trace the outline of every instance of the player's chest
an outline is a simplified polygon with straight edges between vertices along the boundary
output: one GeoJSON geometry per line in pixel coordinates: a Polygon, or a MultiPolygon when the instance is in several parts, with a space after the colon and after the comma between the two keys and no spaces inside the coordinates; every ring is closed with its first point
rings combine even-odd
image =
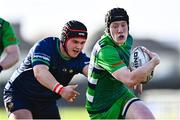
{"type": "Polygon", "coordinates": [[[79,67],[77,66],[79,66],[77,62],[73,61],[69,62],[71,61],[66,62],[68,61],[58,61],[60,62],[56,62],[51,64],[51,68],[52,72],[62,74],[60,75],[65,75],[70,74],[68,75],[72,74],[76,74],[78,71],[79,67]]]}
{"type": "Polygon", "coordinates": [[[127,66],[129,64],[130,50],[126,49],[119,48],[121,49],[117,49],[118,53],[120,59],[124,61],[127,66]]]}

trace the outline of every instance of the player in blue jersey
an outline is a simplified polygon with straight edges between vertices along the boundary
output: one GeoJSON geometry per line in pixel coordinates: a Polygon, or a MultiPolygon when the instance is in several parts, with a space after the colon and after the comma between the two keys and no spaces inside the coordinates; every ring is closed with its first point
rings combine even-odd
{"type": "Polygon", "coordinates": [[[82,50],[87,39],[87,30],[86,26],[82,23],[78,21],[74,20],[67,22],[63,28],[60,39],[55,37],[49,37],[42,40],[36,43],[30,50],[27,56],[18,68],[13,74],[10,79],[7,83],[4,90],[4,102],[6,110],[9,112],[9,119],[40,119],[44,118],[49,119],[60,119],[58,108],[56,104],[56,100],[62,97],[69,102],[73,102],[79,94],[76,90],[77,85],[68,85],[74,75],[81,73],[87,76],[87,70],[89,62],[89,58],[82,52],[82,50]]]}

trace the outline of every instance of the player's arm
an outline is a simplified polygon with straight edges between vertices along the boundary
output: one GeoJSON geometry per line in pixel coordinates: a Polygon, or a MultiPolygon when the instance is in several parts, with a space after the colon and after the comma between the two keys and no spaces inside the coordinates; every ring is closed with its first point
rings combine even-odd
{"type": "Polygon", "coordinates": [[[5,21],[2,27],[3,34],[1,39],[2,41],[3,46],[5,47],[4,50],[6,54],[2,61],[0,62],[1,70],[3,69],[7,69],[11,67],[18,62],[19,58],[20,51],[18,45],[17,45],[19,42],[19,40],[17,39],[13,29],[9,22],[5,21]]]}
{"type": "Polygon", "coordinates": [[[149,76],[156,66],[157,65],[159,64],[160,60],[159,61],[159,56],[155,53],[150,53],[151,52],[147,53],[152,55],[150,55],[152,59],[147,63],[140,67],[139,67],[136,69],[132,71],[129,70],[126,66],[119,69],[112,73],[112,74],[115,78],[119,80],[125,84],[126,84],[130,87],[134,87],[133,86],[138,84],[144,81],[147,77],[148,76],[149,76]]]}
{"type": "Polygon", "coordinates": [[[79,93],[76,90],[75,92],[75,87],[76,89],[77,85],[73,85],[65,86],[65,87],[58,82],[55,78],[49,71],[49,67],[47,65],[39,64],[41,65],[37,65],[33,67],[34,74],[39,83],[47,88],[48,88],[54,92],[56,92],[56,93],[61,95],[64,99],[70,102],[74,102],[73,101],[79,93]]]}
{"type": "Polygon", "coordinates": [[[86,65],[86,67],[85,65],[83,69],[83,73],[87,78],[88,72],[88,66],[90,65],[86,65]]]}
{"type": "Polygon", "coordinates": [[[0,67],[1,65],[4,70],[10,68],[11,67],[18,62],[20,53],[19,50],[19,49],[18,45],[10,45],[5,48],[6,55],[4,59],[0,62],[0,67]]]}

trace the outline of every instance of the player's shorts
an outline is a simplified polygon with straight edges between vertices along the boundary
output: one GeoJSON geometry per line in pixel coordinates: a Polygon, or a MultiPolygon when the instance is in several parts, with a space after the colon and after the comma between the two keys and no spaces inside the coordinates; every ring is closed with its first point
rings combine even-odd
{"type": "Polygon", "coordinates": [[[107,111],[101,113],[91,114],[91,113],[89,114],[92,120],[93,119],[125,119],[126,114],[129,107],[133,102],[141,100],[139,99],[135,96],[135,95],[128,91],[129,92],[127,92],[116,101],[107,111]]]}
{"type": "Polygon", "coordinates": [[[35,119],[60,119],[60,117],[57,105],[55,100],[51,101],[42,101],[32,100],[28,99],[25,97],[20,96],[13,93],[12,90],[8,89],[10,90],[5,89],[7,90],[4,90],[4,94],[3,99],[4,97],[4,103],[6,110],[8,113],[9,114],[17,110],[23,109],[27,109],[27,110],[31,111],[34,120],[35,119]]]}

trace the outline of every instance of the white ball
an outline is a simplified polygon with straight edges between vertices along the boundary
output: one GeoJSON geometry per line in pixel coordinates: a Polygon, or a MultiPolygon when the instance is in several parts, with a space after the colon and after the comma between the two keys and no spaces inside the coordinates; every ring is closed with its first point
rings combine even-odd
{"type": "MultiPolygon", "coordinates": [[[[130,56],[130,60],[129,67],[131,71],[132,71],[145,64],[150,61],[150,59],[149,55],[145,52],[144,52],[142,48],[144,46],[139,46],[135,48],[134,48],[131,53],[130,56]]],[[[149,76],[147,78],[143,83],[145,83],[149,81],[151,78],[152,80],[153,73],[152,71],[152,74],[149,76]]]]}

